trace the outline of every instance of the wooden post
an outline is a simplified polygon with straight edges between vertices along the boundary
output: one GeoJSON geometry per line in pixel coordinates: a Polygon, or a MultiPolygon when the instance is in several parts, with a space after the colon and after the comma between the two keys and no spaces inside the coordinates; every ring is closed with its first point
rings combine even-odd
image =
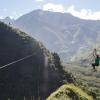
{"type": "Polygon", "coordinates": [[[25,97],[24,95],[24,100],[26,100],[25,97]]]}
{"type": "Polygon", "coordinates": [[[33,100],[35,100],[34,97],[33,95],[33,100]]]}
{"type": "Polygon", "coordinates": [[[10,98],[7,99],[10,100],[10,98]]]}
{"type": "Polygon", "coordinates": [[[40,100],[40,96],[38,96],[38,100],[40,100]]]}
{"type": "Polygon", "coordinates": [[[34,96],[33,95],[31,100],[34,100],[34,96]]]}

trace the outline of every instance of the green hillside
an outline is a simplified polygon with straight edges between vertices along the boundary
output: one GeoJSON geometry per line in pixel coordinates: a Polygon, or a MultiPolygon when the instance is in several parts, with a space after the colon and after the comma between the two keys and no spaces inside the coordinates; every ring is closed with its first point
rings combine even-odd
{"type": "Polygon", "coordinates": [[[36,100],[39,98],[42,100],[44,100],[55,90],[60,86],[63,84],[63,80],[64,80],[68,83],[74,83],[74,77],[69,73],[64,73],[61,63],[60,59],[57,53],[51,53],[39,42],[25,33],[17,29],[12,28],[11,26],[7,26],[7,25],[0,22],[0,100],[8,100],[8,98],[11,100],[24,100],[22,99],[30,100],[34,98],[36,100]],[[6,68],[1,69],[2,67],[3,66],[12,62],[28,56],[28,55],[32,55],[30,58],[22,60],[22,61],[16,63],[9,66],[4,67],[6,68]]]}
{"type": "Polygon", "coordinates": [[[78,50],[77,52],[73,58],[74,58],[73,61],[68,64],[65,65],[64,70],[67,71],[72,72],[73,74],[76,78],[77,82],[79,86],[80,87],[84,89],[84,90],[88,90],[90,93],[94,98],[94,100],[100,100],[100,66],[96,66],[96,71],[94,71],[92,66],[91,63],[93,63],[94,60],[93,53],[94,48],[98,49],[97,50],[98,55],[100,52],[100,44],[99,42],[95,44],[95,46],[94,44],[92,48],[85,50],[85,53],[84,50],[80,50],[80,53],[78,50]]]}
{"type": "Polygon", "coordinates": [[[34,39],[29,36],[25,33],[20,31],[21,30],[15,29],[14,29],[2,23],[0,23],[0,66],[2,66],[6,64],[10,63],[17,60],[29,55],[33,55],[33,56],[29,58],[17,63],[0,70],[0,100],[7,100],[7,98],[10,98],[12,100],[22,100],[23,97],[29,98],[34,95],[37,100],[38,90],[37,92],[38,84],[38,80],[40,81],[42,80],[39,80],[43,77],[42,73],[44,66],[44,54],[47,55],[48,51],[46,52],[43,51],[43,48],[45,51],[45,48],[38,42],[34,39]],[[40,77],[41,75],[41,78],[40,77]]]}
{"type": "Polygon", "coordinates": [[[47,99],[48,100],[93,100],[92,96],[90,96],[81,89],[76,86],[72,84],[69,84],[61,86],[58,90],[52,93],[47,99]]]}

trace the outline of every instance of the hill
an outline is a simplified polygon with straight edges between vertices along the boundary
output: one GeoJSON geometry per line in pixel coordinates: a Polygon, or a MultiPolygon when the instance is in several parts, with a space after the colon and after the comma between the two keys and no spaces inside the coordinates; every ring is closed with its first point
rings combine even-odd
{"type": "Polygon", "coordinates": [[[76,62],[81,64],[85,64],[86,65],[87,64],[88,65],[93,62],[94,61],[92,61],[94,57],[93,56],[93,51],[95,47],[97,49],[97,53],[100,54],[100,43],[99,42],[97,43],[90,48],[89,49],[87,48],[86,50],[82,50],[82,49],[77,51],[77,52],[71,59],[72,62],[76,62]]]}
{"type": "Polygon", "coordinates": [[[93,98],[84,92],[84,91],[72,84],[69,84],[61,86],[58,90],[57,90],[50,95],[47,99],[48,100],[93,100],[93,98]]]}
{"type": "Polygon", "coordinates": [[[96,100],[100,100],[100,88],[99,90],[100,86],[100,66],[98,67],[96,67],[97,72],[96,70],[95,73],[91,64],[94,62],[93,51],[94,47],[95,48],[98,50],[96,51],[100,53],[100,43],[98,43],[96,44],[90,49],[84,50],[86,51],[82,50],[78,51],[72,58],[72,61],[69,63],[65,64],[65,68],[64,66],[65,71],[69,71],[73,73],[73,75],[77,78],[78,82],[79,83],[81,88],[85,88],[87,90],[92,91],[92,93],[94,96],[96,100]]]}
{"type": "Polygon", "coordinates": [[[22,16],[16,20],[15,21],[15,26],[26,32],[30,33],[30,35],[36,38],[44,44],[50,51],[57,52],[60,56],[62,60],[66,62],[66,61],[70,60],[70,58],[80,50],[82,49],[84,50],[93,46],[96,42],[100,42],[100,25],[100,21],[86,20],[80,19],[71,15],[72,14],[66,13],[53,12],[40,10],[36,10],[22,16]]]}
{"type": "Polygon", "coordinates": [[[65,81],[69,83],[74,83],[74,77],[69,73],[64,74],[63,69],[61,64],[60,59],[57,53],[51,53],[39,42],[24,32],[23,32],[18,29],[16,29],[12,28],[12,27],[0,22],[0,67],[0,100],[7,100],[8,98],[11,100],[21,100],[25,99],[30,100],[34,97],[35,100],[37,100],[40,98],[42,99],[40,100],[45,100],[46,97],[50,95],[50,93],[51,93],[60,86],[62,85],[64,79],[65,81]],[[33,55],[32,56],[26,59],[20,61],[11,65],[8,64],[18,60],[28,56],[31,55],[33,55]],[[1,67],[5,65],[7,66],[3,67],[1,67]]]}
{"type": "Polygon", "coordinates": [[[16,20],[9,18],[11,17],[6,17],[1,19],[0,20],[0,21],[5,23],[9,25],[10,24],[14,24],[14,21],[16,20]]]}

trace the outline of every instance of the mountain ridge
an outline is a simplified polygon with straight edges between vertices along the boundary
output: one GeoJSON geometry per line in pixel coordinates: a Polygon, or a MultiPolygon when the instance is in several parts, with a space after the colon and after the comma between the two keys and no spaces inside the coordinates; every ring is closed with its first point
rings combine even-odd
{"type": "Polygon", "coordinates": [[[50,51],[57,52],[60,56],[62,60],[66,62],[67,60],[69,61],[74,54],[80,49],[83,48],[83,49],[92,47],[95,43],[100,41],[100,33],[99,35],[100,29],[99,30],[100,25],[100,21],[90,20],[86,20],[80,19],[71,15],[72,14],[66,13],[53,12],[40,10],[36,10],[29,13],[25,14],[16,20],[15,20],[14,26],[12,23],[12,26],[18,27],[20,29],[26,32],[30,33],[30,35],[34,37],[38,40],[42,42],[50,51]]]}
{"type": "Polygon", "coordinates": [[[63,71],[63,68],[60,61],[59,55],[56,53],[52,53],[47,50],[43,45],[42,43],[31,37],[27,34],[26,33],[5,24],[1,22],[0,23],[0,66],[2,66],[10,63],[32,54],[32,55],[34,55],[29,58],[15,64],[15,63],[8,67],[0,69],[0,99],[3,100],[11,99],[12,100],[23,100],[24,96],[26,98],[24,99],[30,100],[34,97],[35,100],[38,100],[39,97],[43,100],[52,92],[61,85],[62,85],[63,80],[66,79],[67,82],[72,83],[70,82],[74,83],[75,82],[74,79],[71,74],[67,73],[65,78],[63,71]]]}

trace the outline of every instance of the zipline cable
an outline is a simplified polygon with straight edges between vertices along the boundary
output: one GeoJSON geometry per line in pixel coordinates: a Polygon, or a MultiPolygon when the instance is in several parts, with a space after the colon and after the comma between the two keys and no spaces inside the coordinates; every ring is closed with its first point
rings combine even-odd
{"type": "MultiPolygon", "coordinates": [[[[34,54],[30,54],[32,55],[29,55],[17,60],[7,64],[0,67],[0,70],[4,68],[8,68],[8,66],[12,65],[19,62],[29,58],[33,56],[34,56],[34,54]]],[[[37,92],[38,90],[38,100],[39,98],[40,91],[39,86],[39,79],[38,81],[38,85],[37,83],[38,88],[37,92]]]]}
{"type": "Polygon", "coordinates": [[[33,56],[33,54],[32,54],[30,55],[29,55],[17,60],[7,64],[0,67],[0,69],[7,68],[7,67],[16,63],[24,60],[29,58],[33,56]]]}

